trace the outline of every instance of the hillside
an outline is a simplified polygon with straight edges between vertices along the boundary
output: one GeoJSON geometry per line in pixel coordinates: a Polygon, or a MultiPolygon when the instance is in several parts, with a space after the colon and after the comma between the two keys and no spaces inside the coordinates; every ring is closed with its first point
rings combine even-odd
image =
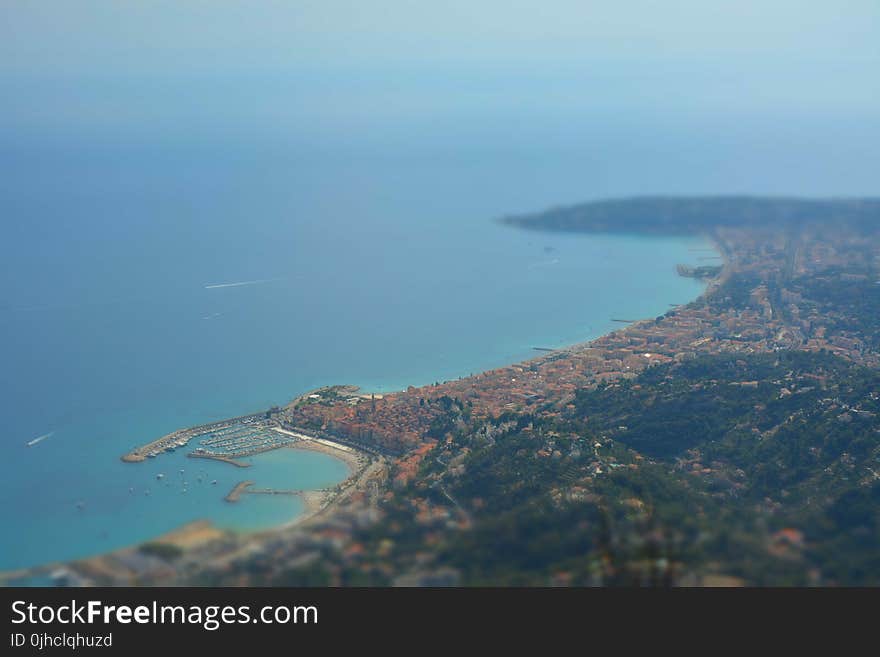
{"type": "Polygon", "coordinates": [[[814,222],[830,224],[843,222],[853,226],[874,226],[880,223],[880,199],[811,199],[732,196],[728,197],[639,197],[600,201],[555,208],[540,213],[505,217],[500,221],[517,227],[544,230],[588,232],[627,232],[645,234],[687,234],[704,231],[719,227],[796,228],[814,222]]]}

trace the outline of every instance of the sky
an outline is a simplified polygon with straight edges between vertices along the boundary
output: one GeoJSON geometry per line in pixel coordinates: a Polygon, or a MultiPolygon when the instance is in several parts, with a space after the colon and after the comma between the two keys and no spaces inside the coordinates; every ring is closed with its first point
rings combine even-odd
{"type": "Polygon", "coordinates": [[[649,114],[657,130],[666,123],[693,124],[697,135],[712,117],[725,116],[721,124],[732,129],[758,121],[799,130],[797,137],[847,124],[849,148],[880,156],[869,143],[880,133],[880,8],[878,0],[807,2],[803,0],[502,0],[419,2],[404,0],[249,0],[65,0],[4,0],[0,5],[0,134],[86,134],[91,130],[135,136],[147,126],[152,133],[235,131],[250,138],[265,130],[361,135],[380,134],[382,121],[416,131],[443,122],[451,129],[491,130],[503,113],[505,131],[521,126],[644,123],[649,114]]]}
{"type": "Polygon", "coordinates": [[[479,66],[550,63],[576,66],[600,60],[621,62],[669,62],[698,59],[738,61],[743,66],[829,62],[844,68],[876,64],[880,51],[880,5],[874,0],[844,0],[820,3],[791,0],[662,0],[549,0],[526,2],[522,0],[448,0],[438,3],[397,0],[238,1],[222,0],[155,1],[75,0],[3,0],[0,59],[5,72],[52,73],[127,71],[164,72],[169,70],[210,72],[220,67],[241,70],[287,70],[292,67],[439,64],[462,63],[479,66]]]}
{"type": "Polygon", "coordinates": [[[271,75],[307,71],[443,70],[504,71],[537,76],[573,73],[626,77],[685,73],[771,80],[796,93],[810,95],[808,88],[829,84],[857,100],[866,101],[866,86],[876,94],[878,82],[867,77],[880,65],[880,4],[875,0],[842,0],[821,3],[798,0],[540,0],[445,0],[439,3],[402,0],[300,0],[288,1],[172,0],[119,2],[115,0],[5,0],[0,7],[0,73],[6,75],[60,77],[132,75],[152,76],[271,75]]]}

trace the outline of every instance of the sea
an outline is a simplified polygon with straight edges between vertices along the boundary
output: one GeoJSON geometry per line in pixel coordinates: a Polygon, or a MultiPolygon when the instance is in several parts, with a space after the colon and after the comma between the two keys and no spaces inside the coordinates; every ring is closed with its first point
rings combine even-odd
{"type": "Polygon", "coordinates": [[[145,541],[200,518],[236,531],[258,530],[288,522],[304,511],[298,497],[246,496],[236,505],[222,499],[236,482],[247,477],[262,487],[304,489],[331,486],[347,476],[346,464],[326,454],[285,449],[253,456],[249,470],[185,457],[181,450],[137,465],[119,461],[127,450],[178,428],[265,409],[318,386],[355,383],[368,391],[391,391],[464,376],[538,355],[534,348],[554,348],[585,341],[619,328],[612,318],[652,318],[701,294],[701,283],[676,275],[675,265],[713,262],[704,238],[541,233],[501,225],[498,217],[611,196],[657,193],[775,193],[843,191],[863,181],[829,177],[831,169],[856,151],[864,134],[842,123],[833,140],[817,129],[826,117],[658,114],[631,101],[628,111],[567,111],[564,104],[443,103],[460,91],[451,86],[418,91],[423,102],[402,108],[398,96],[369,96],[369,84],[349,85],[308,105],[267,81],[240,88],[210,81],[105,80],[66,86],[50,81],[4,82],[15,103],[0,112],[0,448],[0,571],[80,558],[145,541]],[[250,113],[248,102],[257,97],[262,111],[250,113]]]}

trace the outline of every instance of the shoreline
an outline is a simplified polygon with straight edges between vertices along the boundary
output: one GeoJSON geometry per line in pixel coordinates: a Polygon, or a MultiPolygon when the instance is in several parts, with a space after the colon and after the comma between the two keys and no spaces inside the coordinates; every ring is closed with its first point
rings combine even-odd
{"type": "MultiPolygon", "coordinates": [[[[221,536],[238,535],[264,535],[307,524],[310,520],[329,512],[351,493],[365,477],[375,471],[375,466],[385,466],[385,459],[342,445],[342,449],[311,440],[301,440],[274,448],[306,449],[323,453],[343,461],[349,469],[349,476],[333,486],[339,491],[325,490],[307,490],[300,492],[305,506],[302,511],[286,522],[262,529],[242,530],[219,528],[211,519],[196,519],[166,532],[155,538],[117,549],[78,559],[47,562],[39,565],[0,572],[0,583],[23,575],[43,573],[71,564],[85,562],[128,550],[135,550],[144,543],[161,541],[163,537],[184,531],[188,527],[197,523],[203,527],[209,527],[221,536]]],[[[580,350],[610,334],[623,333],[652,318],[628,320],[626,325],[602,332],[588,339],[564,345],[523,360],[506,361],[504,366],[517,366],[545,360],[559,354],[580,350]]],[[[715,235],[707,232],[692,236],[705,239],[720,258],[721,271],[715,278],[704,282],[702,292],[692,299],[675,307],[685,307],[698,301],[716,289],[730,275],[731,263],[729,255],[715,235]]],[[[181,439],[197,429],[232,422],[237,417],[173,431],[128,453],[136,458],[121,457],[123,461],[130,463],[146,460],[148,450],[181,439]]],[[[307,399],[309,395],[329,387],[356,390],[357,395],[368,399],[371,394],[382,396],[405,392],[406,388],[399,390],[383,389],[374,393],[355,385],[327,386],[304,392],[293,399],[288,404],[307,399]]],[[[243,468],[233,459],[197,455],[223,461],[243,468]]],[[[478,375],[486,370],[481,369],[471,375],[458,378],[463,379],[478,375]]],[[[262,413],[254,413],[242,417],[254,417],[262,413]]]]}
{"type": "MultiPolygon", "coordinates": [[[[177,429],[159,438],[134,448],[120,458],[127,463],[144,462],[149,454],[156,457],[169,444],[179,448],[187,447],[192,438],[210,429],[223,428],[244,420],[261,423],[267,430],[273,430],[297,438],[297,433],[285,430],[277,426],[279,422],[271,420],[272,414],[284,408],[294,407],[329,389],[366,400],[404,393],[411,388],[429,387],[439,379],[434,378],[418,384],[409,384],[399,387],[395,384],[394,389],[371,389],[370,385],[350,384],[331,384],[308,390],[292,398],[281,407],[274,406],[268,410],[177,429]]],[[[630,319],[609,318],[607,330],[597,332],[594,336],[553,347],[531,347],[523,351],[538,351],[535,355],[513,360],[505,359],[502,363],[484,366],[466,375],[444,379],[441,383],[467,379],[499,368],[520,366],[542,361],[556,355],[582,349],[607,336],[638,327],[645,322],[652,321],[653,317],[630,319]],[[622,324],[615,328],[614,323],[622,324]]],[[[700,300],[724,282],[729,275],[730,259],[720,239],[711,230],[691,234],[691,238],[703,240],[707,247],[700,247],[699,252],[713,251],[721,268],[716,276],[707,278],[688,276],[678,272],[676,276],[700,282],[703,289],[697,296],[682,304],[668,304],[666,310],[683,308],[700,300]]],[[[237,458],[295,445],[288,444],[259,448],[245,453],[229,454],[196,451],[186,454],[192,458],[205,458],[226,462],[239,467],[248,467],[237,458]]],[[[308,440],[325,440],[312,436],[303,436],[308,440]]],[[[329,455],[338,456],[332,449],[329,455]]]]}
{"type": "MultiPolygon", "coordinates": [[[[654,321],[654,316],[625,320],[623,324],[610,317],[607,330],[598,332],[592,337],[564,343],[557,347],[529,347],[523,349],[523,354],[533,351],[534,355],[516,360],[505,360],[500,363],[476,369],[468,374],[440,380],[440,384],[477,377],[486,372],[509,367],[522,366],[541,361],[560,354],[587,348],[593,343],[607,336],[624,332],[632,328],[637,330],[642,323],[654,321]]],[[[690,237],[704,240],[708,247],[718,258],[716,264],[722,268],[717,276],[707,279],[693,278],[673,272],[674,277],[689,278],[700,283],[703,289],[698,295],[681,303],[670,303],[657,313],[662,314],[668,311],[682,309],[702,299],[723,284],[730,274],[730,258],[719,239],[710,230],[676,237],[690,237]]],[[[384,396],[406,393],[408,387],[420,388],[432,386],[439,379],[431,378],[421,383],[404,385],[400,387],[371,389],[370,385],[353,384],[324,386],[311,391],[309,393],[333,387],[355,389],[359,397],[369,399],[373,393],[378,399],[384,396]]],[[[304,393],[293,400],[289,405],[306,397],[308,393],[304,393]]],[[[541,338],[535,340],[535,344],[541,344],[541,338]]],[[[527,228],[517,227],[524,230],[532,230],[527,228]]],[[[661,237],[651,235],[645,237],[661,237]]]]}
{"type": "Polygon", "coordinates": [[[349,473],[348,477],[339,483],[341,484],[351,477],[362,467],[362,463],[366,456],[364,453],[339,449],[326,444],[302,440],[285,446],[279,449],[284,449],[305,450],[319,452],[338,459],[344,462],[349,469],[349,473]]]}
{"type": "MultiPolygon", "coordinates": [[[[340,493],[354,484],[373,462],[369,455],[344,445],[327,440],[296,434],[300,437],[294,442],[277,448],[310,451],[324,454],[343,462],[348,470],[346,477],[326,488],[282,491],[278,494],[298,495],[304,503],[304,508],[292,518],[280,524],[275,524],[264,529],[246,530],[229,529],[229,531],[241,534],[258,534],[291,527],[301,524],[319,512],[330,508],[337,499],[340,493]]],[[[242,495],[258,493],[262,491],[247,489],[259,487],[259,480],[244,480],[237,483],[223,499],[227,502],[238,502],[242,495]]],[[[231,460],[220,459],[235,465],[241,465],[231,460]]]]}
{"type": "Polygon", "coordinates": [[[372,467],[378,464],[384,465],[384,460],[375,461],[366,453],[334,447],[328,444],[311,441],[301,440],[286,446],[287,449],[301,449],[325,454],[343,461],[349,470],[348,476],[330,489],[304,490],[300,495],[304,505],[303,510],[293,518],[283,524],[264,530],[259,533],[268,533],[293,528],[304,524],[321,514],[327,512],[344,500],[351,491],[355,489],[372,467]]]}

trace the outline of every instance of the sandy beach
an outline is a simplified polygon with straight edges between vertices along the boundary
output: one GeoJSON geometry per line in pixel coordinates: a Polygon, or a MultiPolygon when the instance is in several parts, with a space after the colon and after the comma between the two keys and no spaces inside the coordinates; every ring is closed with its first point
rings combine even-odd
{"type": "MultiPolygon", "coordinates": [[[[333,447],[324,442],[319,442],[312,440],[300,440],[281,449],[303,449],[323,453],[343,461],[348,466],[351,476],[361,468],[366,458],[360,452],[350,449],[345,450],[333,447]]],[[[342,485],[346,482],[339,482],[342,485]]]]}

